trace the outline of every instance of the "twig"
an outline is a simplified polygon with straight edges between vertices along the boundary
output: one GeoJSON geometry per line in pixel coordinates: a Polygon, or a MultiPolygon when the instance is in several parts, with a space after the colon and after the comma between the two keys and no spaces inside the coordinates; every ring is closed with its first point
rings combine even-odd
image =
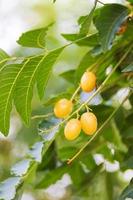
{"type": "Polygon", "coordinates": [[[80,89],[80,84],[75,91],[71,98],[71,100],[72,102],[79,91],[80,89]]]}
{"type": "Polygon", "coordinates": [[[98,0],[96,1],[103,5],[105,5],[105,3],[100,1],[101,0],[98,0]]]}
{"type": "Polygon", "coordinates": [[[31,117],[32,121],[33,119],[46,118],[53,115],[53,113],[47,113],[49,114],[41,115],[36,115],[31,117]]]}

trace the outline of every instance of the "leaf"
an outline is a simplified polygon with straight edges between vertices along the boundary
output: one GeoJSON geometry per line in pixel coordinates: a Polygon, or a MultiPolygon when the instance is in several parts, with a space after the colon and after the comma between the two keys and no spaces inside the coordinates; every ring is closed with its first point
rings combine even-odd
{"type": "Polygon", "coordinates": [[[38,73],[37,78],[37,84],[38,92],[40,99],[43,97],[45,88],[46,88],[48,81],[52,72],[53,66],[55,63],[58,57],[62,51],[65,47],[60,47],[62,48],[59,48],[48,53],[44,58],[43,60],[42,58],[41,64],[40,64],[38,73]]]}
{"type": "Polygon", "coordinates": [[[79,66],[77,67],[75,75],[76,79],[76,81],[74,82],[78,83],[81,78],[81,77],[87,68],[88,70],[89,68],[92,64],[94,64],[95,61],[95,66],[96,64],[95,60],[96,61],[98,61],[99,56],[95,56],[97,57],[91,55],[91,51],[88,51],[83,57],[81,61],[80,62],[79,66]]]}
{"type": "Polygon", "coordinates": [[[44,178],[37,184],[37,188],[40,188],[38,189],[42,188],[44,189],[55,183],[60,179],[61,179],[61,177],[67,172],[67,168],[69,167],[62,165],[64,166],[61,166],[53,170],[52,170],[45,174],[44,178]]]}
{"type": "Polygon", "coordinates": [[[2,71],[0,74],[1,85],[0,86],[0,130],[3,134],[7,135],[8,134],[9,126],[10,113],[12,108],[12,104],[13,96],[16,85],[16,83],[19,77],[21,70],[21,65],[17,64],[10,64],[12,65],[7,65],[2,71]]]}
{"type": "Polygon", "coordinates": [[[54,140],[56,136],[59,132],[60,131],[60,127],[58,126],[61,121],[61,120],[54,117],[50,117],[50,119],[44,120],[39,123],[38,128],[39,133],[38,133],[42,138],[44,142],[44,147],[42,153],[43,156],[48,149],[54,140]]]}
{"type": "Polygon", "coordinates": [[[53,117],[54,118],[50,118],[50,120],[44,120],[40,122],[38,126],[39,126],[39,131],[40,131],[39,133],[42,137],[44,141],[44,142],[48,142],[52,140],[54,140],[55,137],[57,132],[58,132],[59,127],[56,125],[61,122],[61,120],[53,117]],[[45,131],[49,129],[52,129],[50,130],[52,131],[48,132],[41,133],[41,131],[45,131]]]}
{"type": "Polygon", "coordinates": [[[82,166],[80,162],[74,162],[76,163],[72,163],[72,165],[69,171],[70,176],[72,180],[74,186],[78,186],[76,187],[80,186],[80,183],[81,185],[86,175],[82,166]]]}
{"type": "Polygon", "coordinates": [[[124,190],[120,196],[118,200],[125,200],[129,198],[130,200],[130,198],[133,199],[133,178],[130,182],[130,183],[124,190]]]}
{"type": "Polygon", "coordinates": [[[78,21],[79,24],[81,25],[79,33],[81,35],[87,35],[88,34],[91,23],[95,9],[96,8],[97,0],[95,0],[93,8],[89,14],[90,15],[80,17],[78,21]]]}
{"type": "Polygon", "coordinates": [[[0,199],[3,200],[11,200],[15,198],[16,194],[16,189],[20,186],[21,182],[21,178],[19,177],[13,177],[9,178],[1,183],[0,186],[0,199]]]}
{"type": "Polygon", "coordinates": [[[4,50],[0,49],[0,71],[2,71],[4,67],[3,66],[8,60],[9,56],[4,50]]]}
{"type": "Polygon", "coordinates": [[[28,153],[29,156],[37,162],[41,162],[42,160],[42,156],[44,144],[42,140],[41,142],[36,142],[31,148],[28,153]]]}
{"type": "MultiPolygon", "coordinates": [[[[47,136],[46,135],[42,138],[44,138],[44,141],[35,143],[32,147],[27,153],[23,160],[15,164],[11,169],[11,174],[13,174],[17,176],[18,177],[12,177],[6,180],[0,184],[0,200],[2,197],[2,200],[10,200],[15,198],[15,196],[19,189],[20,183],[22,188],[23,184],[23,180],[24,178],[25,182],[29,180],[29,175],[30,175],[32,170],[34,170],[40,160],[42,160],[42,157],[46,152],[49,147],[52,143],[55,138],[55,136],[57,133],[59,129],[57,126],[54,130],[54,134],[53,135],[53,131],[49,132],[47,136]],[[30,159],[26,158],[30,156],[31,157],[30,159]],[[43,144],[44,142],[44,146],[43,144]]],[[[51,126],[57,125],[56,123],[60,121],[57,119],[53,119],[52,122],[49,122],[51,126]]],[[[47,128],[50,128],[48,122],[48,120],[47,123],[47,128]]],[[[45,124],[46,126],[46,123],[45,124]]]]}
{"type": "Polygon", "coordinates": [[[57,95],[52,97],[49,99],[45,101],[44,102],[43,104],[45,107],[50,106],[56,103],[59,99],[64,98],[70,98],[72,94],[68,92],[62,92],[64,93],[57,94],[57,95]]]}
{"type": "Polygon", "coordinates": [[[126,72],[125,73],[129,72],[133,72],[133,63],[130,63],[127,67],[122,70],[122,72],[126,72]]]}
{"type": "Polygon", "coordinates": [[[123,138],[126,139],[130,140],[131,142],[133,139],[133,126],[129,126],[131,127],[127,127],[126,130],[124,130],[123,138]]]}
{"type": "Polygon", "coordinates": [[[111,48],[112,42],[118,29],[128,15],[129,12],[127,7],[124,6],[119,4],[107,4],[100,8],[98,9],[94,17],[94,23],[99,32],[100,39],[102,47],[104,52],[111,48]],[[112,12],[113,10],[113,14],[112,16],[112,12]]]}
{"type": "Polygon", "coordinates": [[[19,73],[19,78],[17,82],[14,94],[14,102],[17,110],[24,122],[25,122],[28,126],[30,121],[31,107],[31,102],[33,94],[33,90],[36,79],[37,73],[40,66],[45,56],[35,56],[37,57],[30,58],[23,62],[21,70],[21,73],[19,73]]]}
{"type": "Polygon", "coordinates": [[[61,47],[61,48],[54,50],[50,52],[45,55],[41,55],[30,57],[22,63],[22,68],[21,72],[19,76],[19,79],[16,86],[14,96],[14,100],[16,108],[21,117],[26,124],[29,125],[30,121],[31,109],[31,103],[33,95],[33,91],[36,80],[37,82],[38,92],[40,97],[42,97],[48,81],[51,74],[53,65],[61,52],[64,48],[65,47],[61,47]]]}
{"type": "Polygon", "coordinates": [[[67,81],[73,84],[74,82],[74,80],[75,76],[74,78],[75,72],[75,70],[71,70],[64,72],[61,74],[59,75],[67,81]]]}
{"type": "Polygon", "coordinates": [[[67,146],[69,147],[65,147],[59,148],[58,146],[58,155],[59,159],[61,159],[63,161],[67,161],[69,157],[70,158],[71,157],[77,152],[78,148],[71,146],[67,146]]]}
{"type": "Polygon", "coordinates": [[[21,176],[25,175],[30,168],[32,164],[32,160],[28,159],[23,159],[25,160],[20,161],[14,165],[11,169],[11,173],[16,176],[21,176]]]}
{"type": "Polygon", "coordinates": [[[126,159],[121,163],[121,167],[123,170],[132,169],[133,169],[133,156],[130,156],[130,157],[126,159]]]}
{"type": "Polygon", "coordinates": [[[93,111],[96,115],[99,123],[102,123],[100,124],[104,123],[104,122],[113,111],[114,110],[112,106],[101,104],[100,105],[96,105],[91,107],[93,111]]]}
{"type": "Polygon", "coordinates": [[[93,155],[89,154],[88,155],[84,155],[82,159],[81,157],[81,161],[86,167],[89,171],[95,169],[97,167],[95,161],[93,157],[93,155]]]}
{"type": "Polygon", "coordinates": [[[133,0],[126,0],[129,2],[132,4],[133,4],[133,0]]]}
{"type": "Polygon", "coordinates": [[[16,193],[19,192],[20,186],[22,187],[25,182],[29,181],[29,176],[31,176],[31,171],[33,174],[33,172],[36,168],[38,164],[42,159],[43,155],[44,155],[52,143],[54,141],[55,137],[59,130],[59,126],[56,125],[61,121],[55,118],[51,118],[53,119],[49,121],[48,120],[40,124],[40,127],[41,129],[46,128],[52,128],[53,126],[57,126],[54,128],[46,134],[40,133],[40,134],[44,140],[36,143],[30,148],[27,153],[23,160],[17,163],[11,168],[11,172],[10,173],[15,175],[18,177],[13,177],[9,178],[0,184],[0,199],[3,200],[10,200],[15,198],[16,197],[16,193]],[[26,158],[29,157],[30,155],[30,158],[26,158]],[[23,181],[24,179],[24,183],[23,181]]]}
{"type": "Polygon", "coordinates": [[[0,61],[2,61],[7,58],[9,58],[9,56],[5,51],[0,48],[0,61]]]}
{"type": "Polygon", "coordinates": [[[103,173],[99,173],[92,179],[91,184],[88,185],[88,189],[87,193],[88,195],[88,199],[92,200],[91,199],[95,200],[99,199],[97,200],[110,200],[109,192],[107,186],[108,188],[107,183],[107,179],[106,181],[107,176],[105,172],[101,172],[103,173]],[[95,191],[94,189],[95,187],[95,191]]]}
{"type": "Polygon", "coordinates": [[[47,34],[48,29],[51,25],[51,24],[46,27],[33,30],[28,31],[22,34],[18,40],[17,43],[23,46],[28,47],[43,48],[45,48],[45,38],[47,34]]]}
{"type": "Polygon", "coordinates": [[[105,157],[103,158],[111,162],[115,161],[114,160],[114,156],[111,151],[109,147],[108,148],[107,144],[105,144],[101,145],[98,149],[97,151],[96,149],[96,153],[101,154],[103,155],[101,156],[105,157]]]}
{"type": "Polygon", "coordinates": [[[120,135],[119,129],[118,129],[116,124],[114,120],[112,118],[111,123],[111,124],[113,132],[113,137],[115,142],[114,142],[117,148],[121,151],[125,153],[127,152],[127,148],[122,141],[122,139],[120,135]]]}
{"type": "Polygon", "coordinates": [[[78,34],[61,34],[66,40],[71,41],[74,43],[75,43],[80,46],[94,46],[98,44],[99,43],[99,39],[98,34],[94,34],[87,36],[89,37],[84,38],[80,37],[82,36],[78,34]]]}

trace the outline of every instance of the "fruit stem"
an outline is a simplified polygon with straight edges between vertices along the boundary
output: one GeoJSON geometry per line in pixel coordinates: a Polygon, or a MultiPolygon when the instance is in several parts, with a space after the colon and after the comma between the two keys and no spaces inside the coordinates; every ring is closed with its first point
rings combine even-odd
{"type": "Polygon", "coordinates": [[[92,111],[92,109],[88,107],[90,106],[86,105],[85,106],[87,112],[92,111]]]}
{"type": "Polygon", "coordinates": [[[80,89],[80,85],[79,85],[73,94],[71,98],[71,100],[72,102],[79,91],[80,89]]]}
{"type": "Polygon", "coordinates": [[[114,111],[112,113],[107,119],[96,132],[91,138],[90,140],[86,142],[80,150],[70,159],[68,159],[67,164],[71,164],[81,153],[96,137],[100,132],[108,123],[114,115],[122,105],[127,99],[129,96],[130,95],[126,96],[126,97],[121,103],[118,107],[116,107],[114,111]]]}
{"type": "Polygon", "coordinates": [[[78,120],[80,116],[78,112],[77,113],[77,118],[78,120]]]}

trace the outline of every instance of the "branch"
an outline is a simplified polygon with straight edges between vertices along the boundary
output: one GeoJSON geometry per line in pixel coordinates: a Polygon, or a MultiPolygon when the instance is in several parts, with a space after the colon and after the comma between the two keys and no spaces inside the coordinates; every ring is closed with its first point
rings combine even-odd
{"type": "Polygon", "coordinates": [[[115,108],[115,109],[112,113],[102,125],[91,138],[90,140],[86,142],[83,146],[72,158],[67,161],[67,164],[71,164],[73,160],[75,160],[87,146],[92,142],[101,131],[108,123],[112,118],[118,110],[127,99],[129,96],[129,94],[122,102],[119,106],[115,108]]]}
{"type": "Polygon", "coordinates": [[[77,109],[70,115],[65,119],[55,126],[52,127],[52,128],[45,130],[41,130],[40,129],[41,133],[45,133],[51,131],[55,128],[57,128],[61,125],[63,124],[76,114],[91,101],[100,91],[102,91],[108,81],[112,75],[119,66],[123,61],[131,50],[133,46],[132,44],[127,50],[126,52],[121,58],[115,66],[111,72],[103,82],[98,89],[94,92],[90,98],[83,103],[82,102],[81,106],[77,109]]]}

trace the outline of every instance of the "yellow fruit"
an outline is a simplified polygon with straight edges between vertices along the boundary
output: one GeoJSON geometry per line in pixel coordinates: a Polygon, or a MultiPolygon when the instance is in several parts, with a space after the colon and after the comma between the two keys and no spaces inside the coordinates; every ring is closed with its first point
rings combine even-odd
{"type": "Polygon", "coordinates": [[[81,125],[80,120],[76,119],[72,118],[74,119],[72,119],[69,121],[68,122],[65,127],[64,132],[64,134],[67,140],[72,140],[76,139],[79,135],[81,131],[81,125]]]}
{"type": "Polygon", "coordinates": [[[92,72],[86,72],[82,75],[81,80],[81,87],[83,91],[88,92],[92,91],[95,87],[96,85],[96,77],[94,73],[92,72]]]}
{"type": "Polygon", "coordinates": [[[83,114],[82,115],[80,121],[81,121],[81,125],[82,129],[87,135],[91,135],[94,134],[94,133],[97,129],[97,119],[95,115],[91,112],[87,112],[83,114]]]}
{"type": "Polygon", "coordinates": [[[67,99],[64,98],[60,100],[55,104],[54,111],[55,116],[59,118],[63,118],[69,115],[72,111],[73,105],[71,101],[67,99]]]}

